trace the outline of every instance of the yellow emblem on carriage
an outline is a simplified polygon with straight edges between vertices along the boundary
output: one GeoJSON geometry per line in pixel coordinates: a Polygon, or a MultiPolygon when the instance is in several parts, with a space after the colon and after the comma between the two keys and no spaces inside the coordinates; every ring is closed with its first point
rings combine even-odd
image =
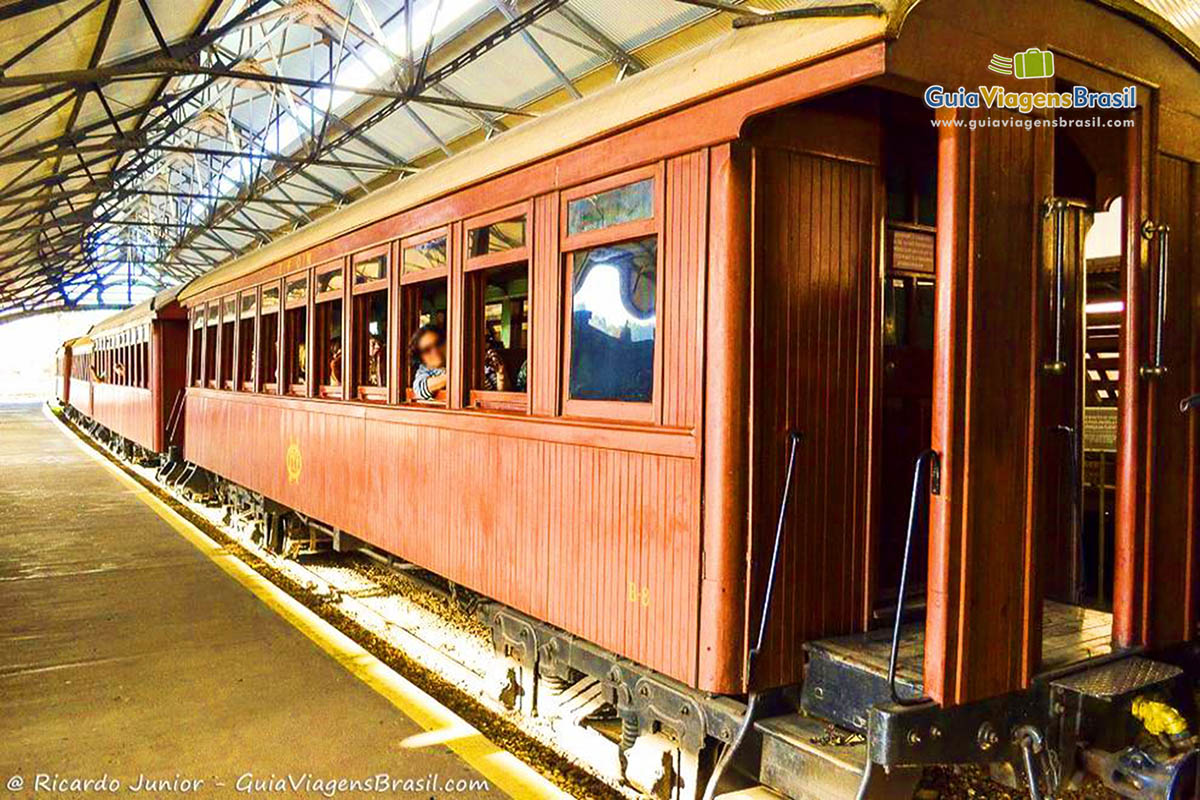
{"type": "Polygon", "coordinates": [[[292,441],[287,449],[285,462],[289,483],[298,483],[301,474],[302,466],[302,456],[300,448],[297,442],[292,441]]]}

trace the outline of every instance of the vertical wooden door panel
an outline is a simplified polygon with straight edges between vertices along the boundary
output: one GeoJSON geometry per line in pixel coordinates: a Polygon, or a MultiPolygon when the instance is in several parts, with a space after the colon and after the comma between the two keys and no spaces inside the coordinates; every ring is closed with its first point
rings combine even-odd
{"type": "Polygon", "coordinates": [[[865,555],[872,514],[871,442],[877,346],[877,169],[868,165],[771,148],[757,150],[756,174],[758,207],[757,256],[754,279],[753,434],[751,631],[757,626],[785,473],[788,429],[799,429],[805,436],[797,457],[793,503],[785,530],[771,624],[755,684],[767,687],[801,680],[804,640],[859,630],[865,617],[865,555]]]}
{"type": "MultiPolygon", "coordinates": [[[[1152,488],[1153,500],[1148,506],[1146,605],[1147,627],[1145,643],[1159,647],[1195,638],[1195,577],[1197,413],[1181,414],[1177,402],[1198,390],[1195,293],[1197,289],[1195,235],[1200,200],[1196,166],[1180,159],[1160,155],[1157,166],[1157,220],[1170,226],[1169,280],[1163,344],[1167,373],[1155,382],[1156,405],[1150,436],[1151,460],[1148,465],[1148,486],[1152,488]]],[[[1150,269],[1157,268],[1159,240],[1151,248],[1150,269]]]]}
{"type": "MultiPolygon", "coordinates": [[[[925,692],[944,705],[962,703],[1018,689],[1025,684],[1031,667],[1032,607],[1040,605],[1033,583],[1031,526],[1034,465],[1033,455],[1044,442],[1035,417],[1037,385],[1037,339],[1034,335],[1039,273],[1035,235],[1042,184],[1035,147],[1036,137],[1022,127],[982,127],[942,127],[939,133],[939,200],[933,446],[942,456],[941,492],[932,497],[925,672],[925,692]]],[[[997,120],[1016,120],[1017,114],[996,115],[997,120]]]]}

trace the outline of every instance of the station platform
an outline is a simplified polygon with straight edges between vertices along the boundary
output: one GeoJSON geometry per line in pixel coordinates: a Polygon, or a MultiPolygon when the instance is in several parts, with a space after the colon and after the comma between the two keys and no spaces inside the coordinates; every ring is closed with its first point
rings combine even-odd
{"type": "MultiPolygon", "coordinates": [[[[313,782],[387,775],[394,790],[371,793],[376,797],[509,797],[449,744],[457,737],[482,737],[472,729],[441,732],[422,727],[233,578],[180,534],[148,504],[133,496],[136,491],[72,440],[35,405],[0,406],[0,706],[0,788],[0,796],[33,797],[36,775],[57,776],[52,780],[105,779],[121,781],[123,797],[140,780],[177,781],[143,796],[319,796],[313,782]],[[290,790],[278,781],[301,782],[301,788],[290,790]],[[204,782],[190,789],[180,781],[204,782]]],[[[333,796],[365,796],[346,787],[333,796]]],[[[90,793],[36,791],[37,796],[90,793]]]]}

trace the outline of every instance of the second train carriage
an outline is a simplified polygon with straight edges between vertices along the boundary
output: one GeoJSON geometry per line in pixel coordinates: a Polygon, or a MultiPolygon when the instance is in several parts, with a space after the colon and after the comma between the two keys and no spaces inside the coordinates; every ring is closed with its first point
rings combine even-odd
{"type": "Polygon", "coordinates": [[[187,323],[185,312],[175,299],[182,287],[174,287],[160,292],[143,302],[93,325],[86,336],[65,342],[61,360],[68,370],[69,380],[63,387],[62,403],[121,439],[149,454],[166,453],[172,444],[182,444],[182,407],[186,376],[187,323]]]}
{"type": "MultiPolygon", "coordinates": [[[[911,787],[911,767],[940,762],[1004,763],[1052,788],[1084,766],[1130,797],[1190,797],[1196,781],[1190,739],[1135,749],[1136,731],[1191,711],[1177,696],[1196,630],[1196,420],[1177,406],[1199,383],[1194,302],[1200,207],[1200,52],[1164,21],[1123,0],[988,3],[924,0],[752,25],[416,175],[195,280],[178,295],[189,316],[186,458],[214,475],[497,600],[496,640],[534,674],[588,671],[605,681],[620,712],[642,731],[666,726],[691,750],[736,738],[745,707],[710,698],[747,695],[762,716],[735,765],[791,797],[888,796],[911,787]],[[1080,110],[930,109],[927,89],[963,85],[1026,91],[1131,93],[1130,107],[1080,110]],[[445,388],[419,389],[421,328],[445,329],[445,388]],[[1053,53],[1052,74],[1030,81],[988,70],[993,54],[1053,53]],[[831,754],[812,745],[815,719],[868,734],[869,747],[831,754]]],[[[674,788],[695,792],[699,773],[674,788]]]]}

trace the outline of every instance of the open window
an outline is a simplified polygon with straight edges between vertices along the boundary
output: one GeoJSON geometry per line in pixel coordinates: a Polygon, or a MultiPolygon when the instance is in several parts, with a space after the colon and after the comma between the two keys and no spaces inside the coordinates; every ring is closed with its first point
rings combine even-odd
{"type": "Polygon", "coordinates": [[[474,407],[519,411],[528,411],[529,280],[527,234],[528,205],[506,209],[468,223],[465,268],[466,274],[467,329],[468,343],[467,360],[470,405],[474,407]]]}
{"type": "Polygon", "coordinates": [[[317,377],[316,390],[318,396],[329,398],[343,398],[343,359],[344,355],[343,324],[345,279],[343,262],[319,268],[315,271],[314,322],[314,371],[317,377]]]}
{"type": "Polygon", "coordinates": [[[388,246],[384,245],[355,255],[352,260],[352,353],[354,361],[353,378],[356,398],[363,401],[385,403],[388,398],[388,353],[389,331],[388,327],[389,305],[388,295],[389,279],[388,246]]]}
{"type": "Polygon", "coordinates": [[[192,386],[203,386],[203,365],[205,308],[201,306],[191,310],[190,365],[190,381],[192,386]]]}
{"type": "Polygon", "coordinates": [[[204,364],[205,385],[211,388],[217,388],[217,344],[220,308],[217,302],[207,304],[204,344],[205,349],[204,364]]]}
{"type": "Polygon", "coordinates": [[[260,390],[265,393],[278,393],[279,385],[280,291],[278,283],[262,287],[261,293],[259,322],[260,328],[259,338],[258,373],[261,381],[260,390]]]}
{"type": "Polygon", "coordinates": [[[237,321],[237,300],[236,295],[222,299],[221,305],[220,348],[221,353],[219,379],[221,387],[227,390],[234,390],[233,366],[234,362],[235,328],[237,321]]]}
{"type": "Polygon", "coordinates": [[[253,289],[241,293],[239,303],[237,358],[238,365],[236,379],[241,390],[251,392],[255,391],[256,341],[257,290],[253,289]]]}
{"type": "Polygon", "coordinates": [[[449,240],[445,228],[402,241],[401,304],[402,334],[409,347],[405,362],[405,396],[407,401],[446,404],[448,373],[448,344],[446,335],[448,314],[449,240]]]}
{"type": "Polygon", "coordinates": [[[138,342],[136,346],[137,385],[142,388],[149,388],[149,331],[147,327],[138,328],[138,342]]]}
{"type": "Polygon", "coordinates": [[[565,267],[564,408],[568,415],[651,422],[656,419],[655,403],[660,353],[657,347],[657,284],[660,266],[658,239],[661,216],[660,169],[651,168],[586,185],[564,193],[563,210],[565,267]]]}
{"type": "Polygon", "coordinates": [[[308,276],[306,272],[288,277],[285,281],[284,314],[284,362],[285,372],[283,380],[289,394],[304,396],[307,392],[308,368],[307,335],[308,315],[308,276]]]}

